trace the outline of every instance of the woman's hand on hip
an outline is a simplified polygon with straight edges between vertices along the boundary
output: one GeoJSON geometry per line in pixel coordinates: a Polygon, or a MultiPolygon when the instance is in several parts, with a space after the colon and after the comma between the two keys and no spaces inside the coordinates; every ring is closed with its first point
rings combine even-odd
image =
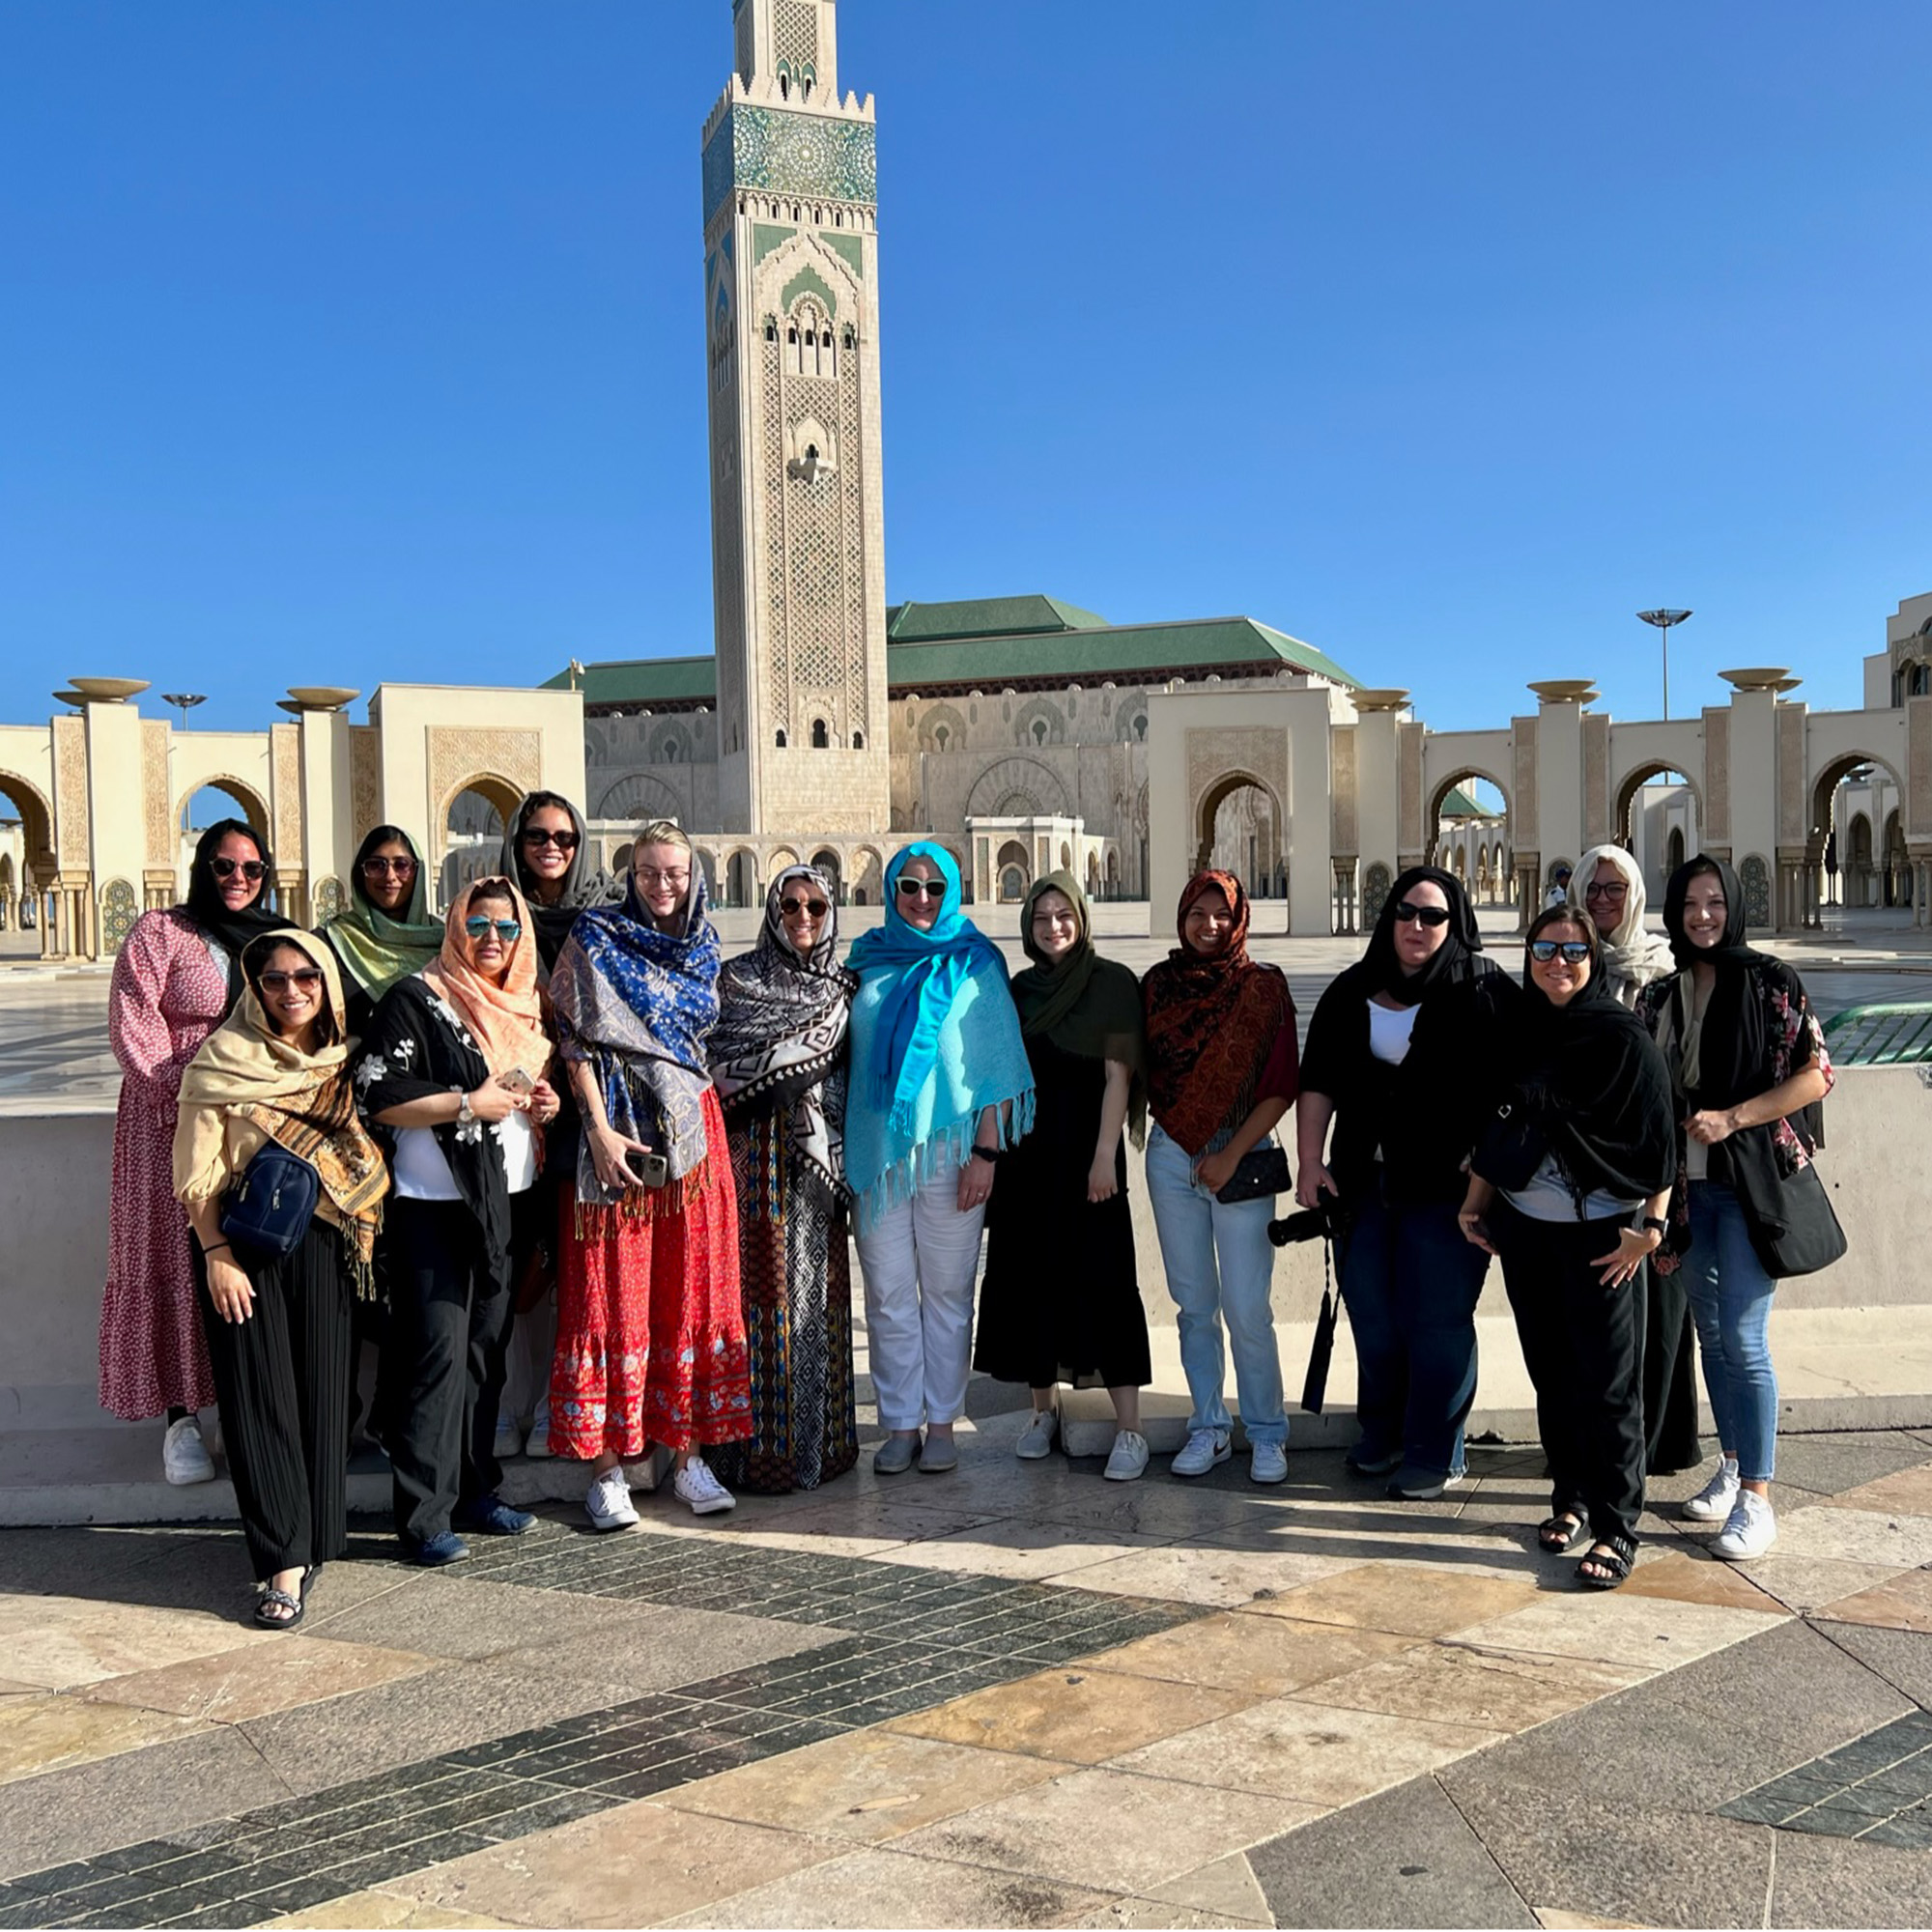
{"type": "Polygon", "coordinates": [[[1333,1200],[1339,1200],[1339,1190],[1329,1170],[1319,1161],[1304,1165],[1295,1191],[1295,1198],[1301,1208],[1312,1209],[1322,1206],[1321,1196],[1324,1192],[1333,1200]]]}
{"type": "Polygon", "coordinates": [[[246,1274],[227,1254],[212,1256],[207,1263],[209,1293],[216,1312],[225,1322],[240,1324],[251,1318],[254,1301],[254,1291],[246,1274]]]}
{"type": "Polygon", "coordinates": [[[1090,1170],[1088,1179],[1087,1200],[1090,1205],[1096,1205],[1114,1198],[1119,1190],[1115,1163],[1112,1158],[1096,1156],[1090,1170]]]}
{"type": "Polygon", "coordinates": [[[608,1193],[642,1188],[643,1180],[628,1163],[627,1156],[630,1152],[647,1153],[650,1150],[606,1126],[587,1130],[594,1168],[599,1181],[608,1193]]]}
{"type": "Polygon", "coordinates": [[[1600,1267],[1602,1284],[1607,1288],[1621,1288],[1638,1273],[1645,1262],[1661,1244],[1662,1238],[1654,1229],[1624,1229],[1620,1232],[1618,1247],[1613,1253],[1600,1258],[1591,1264],[1600,1267]]]}
{"type": "Polygon", "coordinates": [[[960,1168],[955,1203],[959,1212],[965,1213],[984,1206],[991,1193],[994,1175],[993,1164],[975,1154],[960,1168]]]}

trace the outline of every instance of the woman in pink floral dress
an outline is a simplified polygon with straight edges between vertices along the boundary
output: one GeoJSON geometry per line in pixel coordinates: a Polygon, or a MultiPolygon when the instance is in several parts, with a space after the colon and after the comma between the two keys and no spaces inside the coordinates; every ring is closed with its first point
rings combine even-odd
{"type": "Polygon", "coordinates": [[[182,1075],[203,1042],[224,1019],[240,990],[240,954],[249,940],[286,923],[264,906],[271,862],[261,841],[244,823],[230,819],[211,827],[199,839],[184,904],[141,916],[116,956],[109,1005],[110,1041],[124,1076],[117,1111],[110,1203],[109,1262],[99,1334],[99,1400],[112,1414],[130,1422],[168,1415],[162,1465],[170,1483],[209,1481],[214,1472],[194,1413],[216,1399],[196,1302],[186,1217],[173,1192],[172,1153],[182,1075]]]}

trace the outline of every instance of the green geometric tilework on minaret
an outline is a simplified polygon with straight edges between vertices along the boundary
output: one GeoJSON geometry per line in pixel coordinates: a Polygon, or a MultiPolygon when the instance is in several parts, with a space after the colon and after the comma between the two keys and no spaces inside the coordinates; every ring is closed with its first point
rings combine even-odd
{"type": "Polygon", "coordinates": [[[875,203],[877,195],[875,127],[867,123],[739,104],[733,105],[715,129],[703,156],[705,213],[707,217],[734,186],[822,197],[845,202],[875,203]]]}

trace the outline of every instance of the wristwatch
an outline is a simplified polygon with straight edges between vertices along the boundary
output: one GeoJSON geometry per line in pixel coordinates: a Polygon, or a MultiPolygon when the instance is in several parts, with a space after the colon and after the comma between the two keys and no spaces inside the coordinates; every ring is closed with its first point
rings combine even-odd
{"type": "Polygon", "coordinates": [[[1640,1224],[1640,1230],[1645,1231],[1654,1231],[1659,1236],[1661,1240],[1668,1235],[1668,1227],[1666,1221],[1655,1216],[1645,1216],[1640,1224]]]}
{"type": "Polygon", "coordinates": [[[990,1164],[996,1162],[1001,1156],[1002,1151],[996,1147],[991,1148],[976,1145],[972,1151],[973,1157],[982,1159],[990,1164]]]}
{"type": "Polygon", "coordinates": [[[467,1090],[456,1089],[459,1094],[459,1111],[457,1119],[459,1124],[466,1125],[472,1123],[475,1118],[469,1094],[467,1090]]]}

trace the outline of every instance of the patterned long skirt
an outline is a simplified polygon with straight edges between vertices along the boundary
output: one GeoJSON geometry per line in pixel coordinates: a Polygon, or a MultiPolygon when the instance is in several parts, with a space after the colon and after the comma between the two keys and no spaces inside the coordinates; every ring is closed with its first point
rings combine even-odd
{"type": "Polygon", "coordinates": [[[627,1462],[639,1459],[653,1441],[676,1451],[739,1440],[751,1434],[752,1417],[746,1335],[740,1290],[737,1216],[723,1118],[714,1092],[703,1099],[708,1152],[687,1183],[682,1207],[675,1212],[635,1214],[564,1208],[558,1276],[558,1327],[550,1384],[551,1441],[556,1456],[586,1461],[610,1451],[627,1462]]]}
{"type": "Polygon", "coordinates": [[[729,1143],[738,1205],[745,1317],[750,1351],[753,1426],[750,1437],[710,1459],[726,1485],[764,1494],[812,1489],[854,1468],[859,1458],[853,1373],[850,1256],[845,1213],[802,1182],[777,1115],[767,1114],[731,1126],[729,1143]]]}

